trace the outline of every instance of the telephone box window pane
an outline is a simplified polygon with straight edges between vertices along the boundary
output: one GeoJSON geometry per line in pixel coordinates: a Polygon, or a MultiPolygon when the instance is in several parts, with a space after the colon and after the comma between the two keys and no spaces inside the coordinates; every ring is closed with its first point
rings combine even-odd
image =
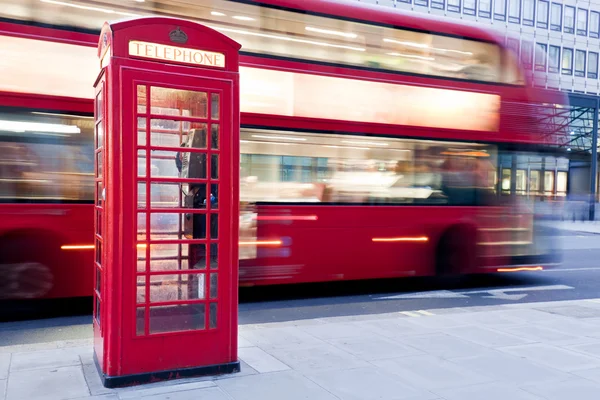
{"type": "Polygon", "coordinates": [[[157,115],[182,116],[188,117],[207,118],[207,106],[208,98],[207,93],[158,87],[151,87],[151,113],[157,115]]]}
{"type": "Polygon", "coordinates": [[[147,208],[146,207],[146,183],[144,182],[139,182],[137,185],[137,200],[138,198],[137,204],[139,209],[147,208]]]}
{"type": "MultiPolygon", "coordinates": [[[[180,196],[182,193],[182,184],[176,183],[152,183],[150,188],[151,198],[151,203],[150,201],[151,208],[180,208],[182,205],[180,200],[180,196]]],[[[187,203],[184,205],[189,208],[190,208],[187,203]]]]}
{"type": "Polygon", "coordinates": [[[178,177],[190,179],[206,179],[206,153],[189,152],[153,151],[151,157],[151,176],[158,177],[178,178],[178,177]]]}
{"type": "Polygon", "coordinates": [[[544,178],[544,190],[546,194],[552,194],[554,190],[554,172],[552,171],[545,171],[544,178]]]}
{"type": "Polygon", "coordinates": [[[100,265],[102,265],[102,257],[101,259],[102,251],[102,245],[100,241],[96,240],[95,249],[96,258],[96,262],[100,265]]]}
{"type": "Polygon", "coordinates": [[[217,328],[217,303],[210,303],[209,314],[209,329],[213,329],[217,328]]]}
{"type": "Polygon", "coordinates": [[[150,247],[150,272],[162,272],[173,271],[171,272],[185,271],[189,270],[189,264],[190,258],[188,254],[188,248],[194,245],[182,244],[152,244],[150,247]]]}
{"type": "Polygon", "coordinates": [[[211,149],[219,149],[219,134],[220,128],[218,124],[212,124],[211,127],[211,149]]]}
{"type": "Polygon", "coordinates": [[[218,188],[219,184],[211,184],[211,193],[210,191],[211,207],[213,209],[218,209],[219,192],[218,188]]]}
{"type": "Polygon", "coordinates": [[[96,182],[96,203],[98,206],[102,206],[103,198],[103,191],[104,189],[103,182],[96,182]]]}
{"type": "Polygon", "coordinates": [[[141,336],[145,334],[145,308],[138,307],[136,310],[136,335],[141,336]]]}
{"type": "Polygon", "coordinates": [[[153,119],[151,122],[151,145],[156,146],[180,148],[183,142],[188,147],[202,149],[206,149],[206,140],[207,124],[203,123],[192,123],[185,121],[175,121],[169,120],[153,119]],[[192,131],[192,136],[187,134],[192,131]]]}
{"type": "Polygon", "coordinates": [[[96,125],[96,148],[100,148],[103,147],[104,127],[104,122],[102,121],[96,125]]]}
{"type": "Polygon", "coordinates": [[[102,226],[102,211],[98,210],[96,210],[96,233],[98,236],[102,236],[103,231],[102,226]]]}
{"type": "Polygon", "coordinates": [[[95,287],[97,292],[100,293],[101,293],[102,281],[101,271],[100,269],[96,267],[96,285],[95,287]]]}
{"type": "Polygon", "coordinates": [[[191,239],[206,239],[206,214],[200,213],[186,213],[183,217],[183,234],[184,238],[191,239]]]}
{"type": "Polygon", "coordinates": [[[137,88],[137,109],[138,113],[146,114],[147,110],[147,101],[146,86],[138,85],[137,88]]]}
{"type": "Polygon", "coordinates": [[[103,100],[103,92],[104,91],[100,90],[97,95],[96,98],[96,121],[102,120],[103,118],[104,103],[103,100]]]}
{"type": "Polygon", "coordinates": [[[218,294],[218,273],[211,273],[210,276],[210,291],[209,298],[212,299],[216,299],[218,294]]]}
{"type": "Polygon", "coordinates": [[[137,259],[137,272],[145,272],[146,270],[146,245],[144,244],[139,243],[136,245],[137,259]]]}
{"type": "Polygon", "coordinates": [[[183,199],[183,208],[198,209],[206,209],[206,192],[206,184],[190,184],[188,185],[184,184],[182,189],[183,199]]]}
{"type": "Polygon", "coordinates": [[[145,146],[146,144],[146,119],[144,118],[139,118],[138,116],[137,123],[137,128],[138,136],[137,134],[138,139],[137,144],[139,146],[145,146]]]}
{"type": "Polygon", "coordinates": [[[206,260],[207,256],[206,254],[207,250],[205,244],[194,244],[190,246],[190,264],[192,265],[192,269],[199,270],[206,269],[206,260]]]}
{"type": "Polygon", "coordinates": [[[137,277],[136,294],[136,300],[138,304],[142,304],[146,302],[146,278],[143,276],[139,276],[137,277]]]}
{"type": "Polygon", "coordinates": [[[147,155],[145,150],[138,150],[138,176],[143,177],[147,176],[146,175],[146,159],[147,155]]]}
{"type": "Polygon", "coordinates": [[[218,267],[218,244],[214,243],[213,243],[211,244],[210,245],[210,269],[217,269],[218,267]]]}
{"type": "Polygon", "coordinates": [[[184,304],[180,305],[175,305],[150,307],[150,334],[170,332],[196,330],[201,330],[206,328],[205,321],[205,316],[206,308],[205,304],[184,304]]]}
{"type": "Polygon", "coordinates": [[[103,176],[103,152],[99,151],[96,156],[97,158],[97,177],[100,178],[103,176]]]}
{"type": "Polygon", "coordinates": [[[211,93],[211,118],[214,119],[219,119],[220,111],[220,109],[219,94],[215,93],[211,93]]]}
{"type": "Polygon", "coordinates": [[[97,296],[95,299],[96,308],[95,306],[95,312],[96,320],[99,326],[101,326],[101,302],[99,298],[97,296]]]}
{"type": "Polygon", "coordinates": [[[213,239],[217,239],[218,237],[218,214],[210,214],[210,221],[211,227],[210,238],[213,239]]]}
{"type": "Polygon", "coordinates": [[[150,302],[164,302],[188,300],[200,300],[206,298],[205,274],[174,274],[172,275],[155,275],[150,277],[150,302]]]}
{"type": "Polygon", "coordinates": [[[138,213],[137,222],[137,240],[143,242],[147,241],[146,240],[146,213],[138,213]]]}
{"type": "Polygon", "coordinates": [[[183,238],[183,227],[182,222],[183,216],[178,213],[152,213],[150,216],[150,224],[151,240],[162,240],[160,239],[168,240],[179,239],[183,238]]]}
{"type": "Polygon", "coordinates": [[[212,154],[211,157],[211,179],[218,179],[219,161],[219,156],[216,154],[212,154]]]}

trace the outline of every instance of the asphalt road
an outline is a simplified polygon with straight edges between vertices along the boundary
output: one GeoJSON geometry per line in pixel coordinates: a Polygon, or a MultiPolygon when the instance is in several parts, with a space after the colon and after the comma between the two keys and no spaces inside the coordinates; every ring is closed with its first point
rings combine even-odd
{"type": "MultiPolygon", "coordinates": [[[[600,235],[572,233],[557,230],[554,234],[563,248],[564,259],[561,267],[544,271],[510,273],[452,282],[428,278],[423,278],[301,285],[280,287],[244,288],[240,291],[239,320],[241,324],[272,322],[335,316],[398,312],[403,312],[416,317],[424,310],[531,302],[599,298],[600,292],[600,235]]],[[[0,323],[0,346],[88,338],[92,337],[90,314],[86,310],[81,315],[0,323]]]]}

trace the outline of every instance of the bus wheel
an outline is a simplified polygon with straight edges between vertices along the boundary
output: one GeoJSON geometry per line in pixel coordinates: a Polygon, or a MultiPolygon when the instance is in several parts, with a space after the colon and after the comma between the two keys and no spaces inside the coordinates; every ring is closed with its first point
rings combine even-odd
{"type": "Polygon", "coordinates": [[[436,275],[444,277],[457,277],[474,271],[476,262],[476,237],[474,228],[467,226],[457,226],[449,229],[443,234],[438,244],[436,252],[436,275]]]}
{"type": "Polygon", "coordinates": [[[42,297],[48,294],[54,287],[54,275],[51,269],[46,264],[47,260],[42,257],[52,257],[50,250],[50,244],[40,245],[43,241],[28,237],[26,238],[0,238],[0,299],[33,299],[42,297]]]}

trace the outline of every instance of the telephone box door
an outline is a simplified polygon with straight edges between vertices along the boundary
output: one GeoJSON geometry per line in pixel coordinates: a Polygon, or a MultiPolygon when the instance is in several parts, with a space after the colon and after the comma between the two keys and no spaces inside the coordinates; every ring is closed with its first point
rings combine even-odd
{"type": "Polygon", "coordinates": [[[123,170],[123,199],[136,198],[135,209],[123,210],[125,218],[131,210],[129,234],[136,248],[124,246],[124,252],[131,251],[130,257],[137,259],[137,269],[131,272],[131,285],[136,287],[136,295],[123,300],[132,317],[123,317],[123,327],[132,336],[131,344],[123,346],[123,352],[135,352],[137,357],[124,357],[153,371],[163,365],[198,365],[198,359],[205,365],[237,361],[236,340],[232,339],[232,324],[237,324],[237,266],[231,237],[237,238],[237,220],[233,221],[233,207],[238,204],[231,188],[239,173],[235,169],[238,145],[232,141],[233,117],[232,81],[175,74],[133,71],[123,67],[122,98],[124,110],[131,109],[123,114],[123,157],[130,155],[138,159],[123,164],[138,167],[131,171],[123,170]],[[168,347],[161,352],[166,359],[158,360],[152,348],[158,343],[179,350],[171,352],[178,360],[169,360],[168,347]],[[161,341],[152,340],[157,336],[164,336],[161,341]],[[126,134],[127,127],[131,127],[131,135],[126,134]],[[147,356],[148,360],[141,362],[139,358],[147,356]]]}

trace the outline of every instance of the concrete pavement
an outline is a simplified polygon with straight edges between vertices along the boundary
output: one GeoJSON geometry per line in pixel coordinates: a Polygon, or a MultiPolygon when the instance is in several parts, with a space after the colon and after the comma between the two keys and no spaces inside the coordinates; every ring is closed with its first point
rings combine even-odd
{"type": "Polygon", "coordinates": [[[239,355],[242,362],[242,372],[233,375],[166,382],[121,389],[106,389],[102,386],[92,361],[91,340],[64,341],[0,347],[0,400],[115,400],[134,399],[155,400],[178,399],[211,400],[320,399],[367,400],[373,399],[408,400],[573,400],[596,400],[600,391],[600,299],[539,303],[527,303],[478,307],[419,310],[240,326],[239,355]]]}

